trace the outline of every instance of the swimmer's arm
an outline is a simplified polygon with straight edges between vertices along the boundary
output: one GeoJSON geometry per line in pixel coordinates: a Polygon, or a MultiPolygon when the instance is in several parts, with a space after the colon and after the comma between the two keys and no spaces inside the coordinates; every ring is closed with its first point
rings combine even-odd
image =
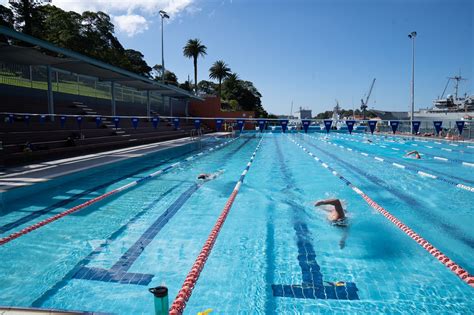
{"type": "Polygon", "coordinates": [[[336,205],[341,203],[340,202],[338,199],[328,199],[326,200],[320,200],[315,203],[315,206],[327,205],[331,205],[336,206],[336,205]]]}

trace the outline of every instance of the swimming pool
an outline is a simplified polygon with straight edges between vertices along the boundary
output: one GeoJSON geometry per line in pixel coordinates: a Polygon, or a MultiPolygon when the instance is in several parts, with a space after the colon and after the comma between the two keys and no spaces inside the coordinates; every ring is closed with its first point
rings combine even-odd
{"type": "Polygon", "coordinates": [[[25,195],[15,199],[3,198],[0,221],[1,238],[44,219],[201,152],[206,153],[108,198],[17,238],[0,247],[0,269],[2,273],[0,304],[123,314],[149,314],[153,312],[153,299],[147,288],[163,284],[169,288],[173,300],[254,150],[261,141],[261,145],[187,305],[186,313],[193,314],[211,307],[216,314],[241,313],[394,313],[447,312],[467,313],[474,308],[474,290],[372,207],[332,172],[342,176],[472,274],[474,270],[473,195],[474,177],[470,163],[474,163],[474,149],[465,144],[453,146],[448,143],[423,142],[406,139],[376,136],[320,133],[300,134],[246,134],[215,150],[208,150],[230,139],[214,139],[95,169],[25,189],[25,195]],[[349,226],[345,228],[329,225],[323,212],[312,207],[314,200],[332,197],[343,199],[348,208],[349,226]],[[216,180],[201,183],[196,180],[198,173],[224,171],[216,180]],[[416,149],[423,155],[421,160],[402,158],[405,151],[416,149]],[[310,156],[308,152],[319,158],[330,170],[310,156]]]}

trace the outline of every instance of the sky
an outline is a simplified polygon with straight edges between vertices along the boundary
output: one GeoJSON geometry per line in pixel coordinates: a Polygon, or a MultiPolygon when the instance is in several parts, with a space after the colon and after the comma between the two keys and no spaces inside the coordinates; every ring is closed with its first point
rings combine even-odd
{"type": "MultiPolygon", "coordinates": [[[[408,37],[409,32],[416,31],[415,48],[415,108],[430,107],[433,99],[442,94],[448,76],[460,74],[470,80],[461,83],[460,92],[474,94],[474,29],[474,1],[468,0],[233,0],[86,0],[52,0],[53,4],[64,9],[80,12],[87,10],[101,10],[111,15],[117,35],[124,47],[141,51],[150,66],[161,63],[161,26],[158,11],[163,8],[172,16],[164,25],[165,67],[177,74],[180,83],[193,76],[192,60],[183,57],[182,49],[188,39],[199,38],[207,47],[208,55],[198,61],[198,80],[208,79],[208,68],[217,60],[223,59],[241,79],[252,81],[263,95],[262,102],[268,112],[276,114],[289,114],[293,101],[295,111],[300,107],[312,109],[314,114],[334,108],[337,99],[342,108],[359,108],[361,98],[366,95],[374,77],[376,81],[369,103],[369,108],[405,111],[409,110],[412,57],[412,42],[408,37]]],[[[452,84],[447,91],[452,94],[452,84]]]]}

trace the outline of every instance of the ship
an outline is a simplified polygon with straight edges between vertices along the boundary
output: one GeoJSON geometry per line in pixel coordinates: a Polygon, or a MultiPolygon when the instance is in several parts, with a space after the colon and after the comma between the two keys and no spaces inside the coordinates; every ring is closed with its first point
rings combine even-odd
{"type": "Polygon", "coordinates": [[[443,125],[447,126],[459,120],[472,121],[474,120],[474,95],[467,95],[467,92],[462,96],[458,95],[460,82],[467,80],[460,75],[452,77],[449,77],[441,96],[434,100],[432,108],[421,109],[418,111],[414,112],[414,120],[427,121],[439,120],[443,121],[443,125]],[[447,89],[451,82],[454,82],[454,94],[448,94],[445,98],[444,96],[447,89]]]}

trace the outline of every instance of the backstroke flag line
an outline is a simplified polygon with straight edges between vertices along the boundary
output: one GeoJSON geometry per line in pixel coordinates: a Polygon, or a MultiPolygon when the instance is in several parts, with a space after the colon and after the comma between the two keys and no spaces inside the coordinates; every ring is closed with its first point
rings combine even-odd
{"type": "Polygon", "coordinates": [[[265,120],[258,120],[258,123],[260,132],[263,132],[265,128],[265,120]]]}
{"type": "Polygon", "coordinates": [[[329,133],[332,125],[332,120],[324,120],[324,122],[325,128],[327,133],[329,133]]]}
{"type": "Polygon", "coordinates": [[[348,128],[348,130],[350,134],[352,133],[355,122],[354,120],[346,120],[346,124],[348,128]]]}
{"type": "Polygon", "coordinates": [[[305,134],[306,133],[308,132],[309,124],[310,126],[310,121],[308,120],[302,120],[302,123],[305,134]]]}
{"type": "Polygon", "coordinates": [[[178,118],[173,118],[172,122],[173,121],[174,128],[177,130],[179,127],[180,123],[180,119],[178,118]]]}
{"type": "Polygon", "coordinates": [[[436,135],[440,135],[439,134],[441,130],[442,125],[442,121],[433,121],[433,123],[436,133],[436,135]]]}
{"type": "Polygon", "coordinates": [[[221,119],[216,119],[215,124],[216,122],[216,127],[215,127],[217,132],[219,132],[222,126],[223,122],[223,120],[221,119]]]}
{"type": "Polygon", "coordinates": [[[416,134],[420,131],[419,130],[421,123],[420,121],[412,121],[413,133],[416,134]]]}
{"type": "Polygon", "coordinates": [[[194,121],[194,125],[195,129],[200,129],[201,123],[201,119],[195,119],[194,121]]]}
{"type": "Polygon", "coordinates": [[[465,123],[465,121],[456,121],[456,125],[458,129],[459,133],[459,135],[462,135],[463,130],[465,123]]]}
{"type": "Polygon", "coordinates": [[[157,129],[159,122],[159,117],[153,117],[152,120],[152,124],[154,129],[157,129]]]}
{"type": "Polygon", "coordinates": [[[280,122],[283,133],[285,133],[287,129],[288,124],[288,120],[281,120],[280,122]]]}
{"type": "Polygon", "coordinates": [[[399,121],[390,121],[390,125],[392,129],[393,133],[394,134],[395,134],[397,130],[399,125],[399,121]]]}
{"type": "Polygon", "coordinates": [[[377,121],[375,120],[369,120],[368,122],[370,131],[372,135],[374,133],[377,123],[377,121]]]}

